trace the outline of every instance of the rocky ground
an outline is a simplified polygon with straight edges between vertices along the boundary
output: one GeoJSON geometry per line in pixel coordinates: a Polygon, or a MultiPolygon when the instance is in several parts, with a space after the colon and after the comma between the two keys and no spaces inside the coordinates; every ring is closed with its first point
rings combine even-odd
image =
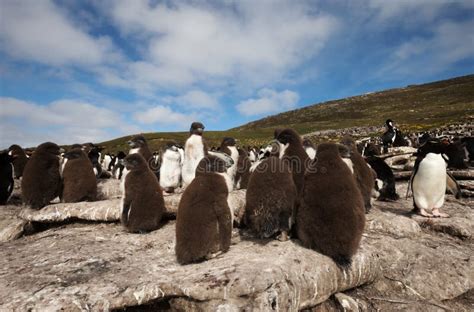
{"type": "MultiPolygon", "coordinates": [[[[468,198],[458,200],[448,194],[444,210],[452,216],[446,219],[428,219],[410,215],[411,199],[401,199],[395,202],[375,202],[375,206],[368,216],[361,247],[350,269],[341,270],[329,258],[300,246],[298,241],[255,240],[235,228],[230,251],[204,263],[182,266],[176,263],[174,252],[175,224],[173,217],[180,195],[168,197],[166,201],[168,213],[161,229],[148,234],[128,234],[118,223],[118,181],[101,182],[101,202],[51,205],[39,211],[24,209],[17,199],[0,208],[0,277],[0,310],[125,311],[198,310],[205,311],[295,311],[299,310],[324,311],[474,311],[474,257],[473,235],[474,227],[473,200],[468,198]]],[[[234,212],[238,217],[243,207],[245,191],[237,191],[231,195],[234,212]]],[[[400,180],[397,185],[399,194],[404,196],[407,183],[400,180]]]]}

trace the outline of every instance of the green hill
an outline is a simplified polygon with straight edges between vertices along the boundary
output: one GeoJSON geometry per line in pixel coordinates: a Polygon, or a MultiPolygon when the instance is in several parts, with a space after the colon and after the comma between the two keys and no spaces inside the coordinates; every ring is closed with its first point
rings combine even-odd
{"type": "MultiPolygon", "coordinates": [[[[322,130],[355,127],[380,126],[389,118],[394,119],[400,128],[413,131],[426,130],[448,124],[462,122],[474,116],[474,75],[470,75],[446,80],[371,93],[317,104],[271,116],[225,131],[206,131],[205,136],[211,146],[218,146],[223,136],[231,136],[239,140],[241,145],[259,145],[272,139],[274,129],[290,127],[295,129],[301,134],[322,130]]],[[[144,133],[152,150],[156,150],[170,139],[183,143],[188,135],[188,132],[169,132],[165,133],[144,133]]],[[[108,151],[127,150],[126,142],[132,136],[128,136],[101,143],[108,151]]]]}

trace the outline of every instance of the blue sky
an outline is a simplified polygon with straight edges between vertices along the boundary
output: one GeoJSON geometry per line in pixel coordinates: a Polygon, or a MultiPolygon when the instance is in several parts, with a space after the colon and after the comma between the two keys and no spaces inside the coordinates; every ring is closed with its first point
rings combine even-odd
{"type": "Polygon", "coordinates": [[[201,120],[208,130],[223,130],[276,113],[328,100],[474,73],[474,1],[409,0],[259,1],[215,1],[65,0],[59,1],[37,0],[26,1],[2,0],[0,4],[0,149],[15,143],[25,146],[33,146],[45,141],[53,141],[62,144],[91,141],[97,142],[139,132],[188,130],[191,121],[201,120]]]}

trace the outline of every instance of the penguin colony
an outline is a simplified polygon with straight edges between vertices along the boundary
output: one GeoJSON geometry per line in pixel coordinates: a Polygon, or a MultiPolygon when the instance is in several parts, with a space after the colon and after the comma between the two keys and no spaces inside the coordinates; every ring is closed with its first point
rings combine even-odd
{"type": "Polygon", "coordinates": [[[102,148],[91,143],[72,145],[67,152],[52,142],[40,144],[29,157],[19,145],[14,145],[0,154],[0,204],[5,205],[11,196],[15,179],[21,179],[22,197],[24,203],[34,209],[40,209],[58,197],[63,202],[93,201],[97,199],[97,179],[113,177],[121,180],[122,197],[120,205],[120,220],[125,230],[132,233],[146,233],[160,228],[165,210],[163,193],[183,192],[177,213],[175,251],[178,262],[182,264],[204,261],[230,250],[234,214],[228,203],[229,193],[236,189],[246,189],[246,205],[240,229],[260,239],[298,239],[302,245],[330,257],[341,267],[348,267],[360,244],[365,224],[365,215],[371,209],[374,193],[378,200],[398,200],[394,176],[390,168],[379,155],[382,148],[412,144],[418,147],[416,163],[409,185],[413,195],[413,212],[426,217],[449,217],[442,210],[446,188],[459,192],[459,184],[446,172],[446,167],[465,168],[467,161],[472,161],[474,154],[472,137],[456,140],[431,134],[413,135],[407,139],[390,118],[386,123],[387,131],[377,140],[354,141],[349,135],[343,138],[340,143],[322,143],[316,146],[308,139],[303,140],[293,129],[275,129],[273,142],[261,147],[239,147],[235,138],[225,137],[218,148],[209,149],[204,138],[204,125],[199,122],[192,123],[184,147],[177,142],[168,142],[161,151],[152,153],[144,136],[138,135],[130,139],[128,155],[122,151],[115,154],[102,154],[102,148]]]}

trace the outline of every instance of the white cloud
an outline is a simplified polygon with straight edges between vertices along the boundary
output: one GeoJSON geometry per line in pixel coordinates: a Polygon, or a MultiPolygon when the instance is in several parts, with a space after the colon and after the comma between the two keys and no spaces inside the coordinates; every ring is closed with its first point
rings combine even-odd
{"type": "Polygon", "coordinates": [[[288,110],[295,108],[299,100],[299,95],[295,92],[287,90],[280,92],[271,89],[265,88],[258,91],[258,98],[254,99],[250,99],[243,101],[236,106],[237,110],[242,114],[246,116],[259,115],[265,114],[276,113],[288,110]]]}
{"type": "Polygon", "coordinates": [[[380,70],[379,75],[410,75],[417,72],[422,72],[426,74],[438,73],[449,68],[453,64],[460,61],[474,57],[474,34],[471,29],[474,29],[474,20],[464,22],[445,22],[440,24],[433,28],[433,33],[428,37],[416,37],[400,45],[392,54],[386,65],[380,70]]]}
{"type": "Polygon", "coordinates": [[[170,107],[161,105],[157,105],[150,108],[140,112],[135,113],[133,116],[134,120],[135,120],[143,124],[149,124],[156,123],[158,128],[164,125],[171,125],[177,128],[190,126],[188,125],[196,119],[196,114],[185,114],[173,111],[170,107]]]}
{"type": "Polygon", "coordinates": [[[102,63],[117,57],[109,38],[105,37],[96,38],[87,34],[71,22],[52,2],[47,0],[23,1],[1,1],[0,6],[1,13],[0,24],[0,48],[14,58],[30,60],[50,65],[92,65],[102,63]]]}
{"type": "Polygon", "coordinates": [[[120,115],[111,110],[80,101],[74,100],[60,100],[52,102],[46,105],[42,105],[13,98],[0,97],[0,123],[2,127],[2,136],[0,136],[0,146],[7,147],[14,143],[26,146],[31,146],[47,141],[51,141],[61,144],[83,143],[88,141],[99,142],[123,134],[132,129],[123,121],[120,115]]]}
{"type": "Polygon", "coordinates": [[[112,1],[102,9],[110,13],[113,21],[127,37],[139,41],[145,48],[142,52],[142,61],[128,65],[126,70],[113,73],[107,72],[108,78],[103,80],[107,83],[133,88],[140,91],[162,87],[176,87],[191,86],[196,83],[215,85],[248,84],[254,87],[281,80],[289,72],[320,51],[332,35],[337,31],[339,23],[335,17],[312,10],[302,2],[282,1],[266,2],[244,1],[232,1],[214,7],[208,4],[197,2],[173,2],[172,7],[165,4],[152,5],[147,1],[112,1]]]}

